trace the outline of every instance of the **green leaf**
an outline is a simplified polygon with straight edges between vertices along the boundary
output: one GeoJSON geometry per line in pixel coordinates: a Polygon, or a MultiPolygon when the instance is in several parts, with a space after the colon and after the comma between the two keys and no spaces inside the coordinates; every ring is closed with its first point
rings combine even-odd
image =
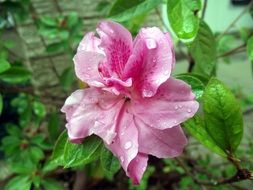
{"type": "Polygon", "coordinates": [[[43,158],[44,158],[44,152],[42,151],[43,150],[35,146],[33,146],[29,149],[30,151],[30,157],[35,163],[43,158]]]}
{"type": "Polygon", "coordinates": [[[213,71],[215,66],[216,56],[216,43],[215,38],[211,30],[206,23],[202,21],[201,23],[200,21],[200,25],[198,33],[196,37],[190,46],[190,52],[195,62],[194,71],[195,72],[202,74],[208,75],[209,77],[213,71]]]}
{"type": "Polygon", "coordinates": [[[78,23],[79,18],[77,13],[75,12],[73,12],[69,14],[67,18],[67,24],[69,28],[73,27],[74,26],[78,23]]]}
{"type": "Polygon", "coordinates": [[[63,166],[64,164],[64,151],[65,145],[68,139],[68,136],[66,130],[64,130],[61,134],[57,140],[55,144],[51,158],[52,162],[54,162],[58,164],[59,165],[63,166]]]}
{"type": "Polygon", "coordinates": [[[0,115],[1,115],[3,108],[3,98],[1,94],[0,95],[0,115]]]}
{"type": "Polygon", "coordinates": [[[47,127],[48,133],[49,131],[50,138],[54,140],[55,139],[56,139],[59,132],[60,122],[60,118],[58,113],[54,112],[49,115],[49,119],[47,127]]]}
{"type": "Polygon", "coordinates": [[[82,144],[75,144],[68,141],[66,142],[64,152],[64,165],[66,168],[71,167],[75,167],[84,165],[92,161],[97,159],[99,157],[101,148],[102,142],[98,137],[94,136],[90,136],[85,139],[82,144]]]}
{"type": "Polygon", "coordinates": [[[43,24],[47,26],[56,27],[58,24],[55,18],[48,16],[42,16],[40,19],[40,20],[43,24]]]}
{"type": "Polygon", "coordinates": [[[129,1],[123,0],[116,0],[116,1],[113,5],[109,13],[109,18],[118,22],[122,22],[128,20],[145,13],[149,11],[157,6],[162,3],[163,0],[144,0],[146,1],[140,0],[127,0],[129,1]]]}
{"type": "Polygon", "coordinates": [[[69,31],[65,30],[61,30],[59,33],[59,37],[60,36],[62,40],[67,40],[68,39],[70,34],[69,31]]]}
{"type": "Polygon", "coordinates": [[[226,153],[218,146],[217,147],[216,143],[209,134],[206,130],[205,124],[203,120],[197,115],[194,116],[194,117],[190,119],[183,123],[183,127],[194,137],[201,143],[212,151],[224,157],[226,157],[226,153]]]}
{"type": "Polygon", "coordinates": [[[48,27],[40,24],[39,27],[39,31],[38,31],[40,35],[41,35],[47,38],[52,39],[56,38],[57,35],[59,31],[59,29],[57,28],[48,27]]]}
{"type": "Polygon", "coordinates": [[[67,91],[68,90],[70,89],[75,79],[75,77],[74,72],[72,67],[67,67],[69,68],[66,68],[63,72],[60,77],[60,82],[62,89],[67,91]]]}
{"type": "Polygon", "coordinates": [[[248,39],[247,44],[247,53],[250,60],[253,61],[253,36],[252,36],[248,39]]]}
{"type": "Polygon", "coordinates": [[[249,39],[251,32],[251,30],[252,29],[243,27],[239,29],[240,38],[245,42],[247,42],[248,38],[249,39]]]}
{"type": "Polygon", "coordinates": [[[31,78],[31,72],[26,69],[22,67],[15,66],[14,68],[14,66],[12,67],[6,71],[0,74],[0,80],[1,80],[8,83],[14,84],[23,83],[27,81],[31,78]]]}
{"type": "Polygon", "coordinates": [[[30,190],[31,188],[32,182],[29,178],[29,176],[17,176],[13,178],[7,183],[6,187],[5,185],[5,190],[30,190]]]}
{"type": "Polygon", "coordinates": [[[167,8],[168,18],[171,26],[173,30],[180,39],[185,39],[185,40],[194,38],[196,35],[198,31],[199,25],[199,19],[197,15],[198,12],[201,8],[201,1],[199,0],[168,0],[167,3],[167,8]]]}
{"type": "Polygon", "coordinates": [[[101,151],[100,162],[101,160],[101,165],[106,175],[110,178],[112,178],[115,173],[120,169],[120,165],[118,159],[104,146],[101,151]]]}
{"type": "Polygon", "coordinates": [[[0,58],[0,73],[4,72],[5,71],[6,71],[11,68],[11,67],[10,63],[6,60],[2,58],[0,58]]]}
{"type": "Polygon", "coordinates": [[[42,184],[45,190],[62,190],[64,189],[60,183],[53,179],[48,178],[44,180],[43,179],[42,184]]]}
{"type": "Polygon", "coordinates": [[[61,42],[55,42],[57,43],[53,43],[49,45],[46,47],[46,51],[49,53],[52,53],[61,52],[65,50],[65,43],[61,42]]]}
{"type": "Polygon", "coordinates": [[[10,123],[6,125],[5,128],[8,134],[12,136],[22,138],[22,132],[20,128],[16,125],[12,124],[14,123],[10,123]]]}
{"type": "Polygon", "coordinates": [[[44,105],[45,104],[40,103],[42,102],[36,101],[34,102],[33,103],[33,110],[36,115],[41,118],[45,117],[46,113],[46,109],[44,105]]]}
{"type": "Polygon", "coordinates": [[[193,75],[185,73],[186,74],[180,74],[175,76],[176,78],[184,81],[190,85],[191,85],[191,87],[197,99],[200,99],[202,96],[204,91],[205,85],[202,81],[193,75]]]}
{"type": "Polygon", "coordinates": [[[212,78],[207,86],[203,95],[203,102],[204,118],[206,126],[206,129],[208,133],[219,147],[225,152],[234,153],[241,141],[243,133],[243,119],[241,110],[239,104],[232,93],[223,83],[216,79],[212,78]]]}
{"type": "Polygon", "coordinates": [[[36,176],[36,175],[32,177],[32,182],[35,187],[35,189],[40,187],[41,181],[41,176],[36,176]]]}

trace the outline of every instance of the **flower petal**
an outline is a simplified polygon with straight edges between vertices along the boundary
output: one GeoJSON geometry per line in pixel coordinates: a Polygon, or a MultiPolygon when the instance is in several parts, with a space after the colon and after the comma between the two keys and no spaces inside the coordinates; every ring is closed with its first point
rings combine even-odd
{"type": "Polygon", "coordinates": [[[168,43],[170,46],[172,53],[172,69],[174,69],[176,61],[174,47],[173,45],[173,41],[171,35],[167,32],[165,33],[164,33],[166,38],[167,38],[168,43]]]}
{"type": "Polygon", "coordinates": [[[107,58],[107,66],[111,72],[111,76],[117,77],[121,78],[122,73],[125,65],[132,51],[132,37],[130,32],[120,24],[110,21],[104,21],[99,24],[97,28],[97,31],[101,39],[101,43],[100,47],[104,50],[107,58]]]}
{"type": "Polygon", "coordinates": [[[114,155],[118,157],[123,168],[128,176],[131,177],[129,173],[128,174],[128,169],[129,165],[133,159],[137,156],[138,150],[138,132],[133,119],[133,115],[128,113],[127,114],[127,110],[126,106],[124,110],[123,108],[122,111],[120,115],[118,116],[117,135],[114,140],[112,144],[108,145],[108,147],[112,152],[114,155]]]}
{"type": "Polygon", "coordinates": [[[68,97],[61,111],[65,113],[67,121],[66,127],[68,131],[69,138],[74,142],[79,142],[83,139],[89,135],[94,134],[100,136],[106,143],[110,144],[116,135],[115,129],[116,125],[116,118],[120,111],[123,104],[124,104],[124,100],[122,96],[115,96],[111,93],[94,88],[87,88],[89,89],[79,90],[75,91],[70,97],[68,97]]]}
{"type": "Polygon", "coordinates": [[[191,90],[191,87],[183,81],[170,78],[164,83],[160,86],[158,90],[156,95],[150,98],[145,98],[134,101],[132,101],[132,110],[135,116],[143,121],[150,126],[159,129],[164,129],[173,127],[181,123],[194,116],[198,109],[199,105],[195,98],[195,97],[191,90]]]}
{"type": "Polygon", "coordinates": [[[95,37],[94,33],[92,32],[90,32],[86,34],[83,38],[79,44],[77,51],[81,51],[96,52],[101,54],[105,54],[104,53],[99,47],[99,46],[101,42],[101,40],[99,38],[95,37]]]}
{"type": "Polygon", "coordinates": [[[131,178],[134,185],[139,185],[139,184],[144,173],[147,167],[148,156],[147,154],[139,153],[138,153],[136,157],[132,160],[128,167],[128,174],[130,178],[131,178]]]}
{"type": "Polygon", "coordinates": [[[139,142],[139,151],[148,154],[150,154],[159,158],[163,158],[174,157],[178,156],[182,153],[184,148],[187,143],[187,139],[183,132],[183,131],[179,125],[174,127],[162,130],[156,129],[144,123],[144,122],[137,118],[135,118],[135,122],[138,129],[139,134],[138,138],[139,142]],[[141,143],[144,142],[146,143],[141,143]]]}
{"type": "Polygon", "coordinates": [[[95,52],[79,51],[78,51],[74,57],[75,71],[76,74],[78,78],[84,82],[85,82],[91,86],[98,87],[104,87],[103,81],[99,73],[98,68],[99,63],[104,59],[104,55],[95,52]]]}
{"type": "Polygon", "coordinates": [[[150,28],[143,28],[135,39],[133,52],[128,61],[125,67],[124,74],[124,78],[133,78],[134,90],[139,92],[142,97],[152,97],[156,92],[160,85],[167,80],[170,76],[171,71],[175,60],[174,57],[171,41],[169,41],[167,36],[157,27],[150,28]]]}
{"type": "Polygon", "coordinates": [[[101,42],[100,38],[95,38],[94,33],[90,32],[90,33],[86,34],[80,43],[78,47],[77,52],[73,59],[75,66],[75,71],[78,78],[84,82],[88,83],[91,86],[99,87],[103,87],[104,85],[98,70],[98,67],[99,63],[103,61],[105,57],[103,51],[98,47],[101,42]]]}

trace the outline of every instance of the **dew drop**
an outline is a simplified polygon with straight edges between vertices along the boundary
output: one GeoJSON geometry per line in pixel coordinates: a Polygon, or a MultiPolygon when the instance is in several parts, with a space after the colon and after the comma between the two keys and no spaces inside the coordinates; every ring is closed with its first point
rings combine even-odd
{"type": "Polygon", "coordinates": [[[143,96],[147,97],[151,97],[153,94],[153,92],[149,90],[145,89],[143,91],[143,96]]]}
{"type": "Polygon", "coordinates": [[[182,109],[184,107],[181,105],[179,105],[179,108],[182,109]]]}
{"type": "Polygon", "coordinates": [[[122,156],[120,156],[120,160],[123,164],[124,160],[124,157],[122,156]]]}
{"type": "Polygon", "coordinates": [[[179,109],[179,106],[177,105],[175,105],[174,109],[177,110],[179,109]]]}
{"type": "Polygon", "coordinates": [[[167,75],[171,72],[169,70],[165,70],[163,74],[166,75],[167,75]]]}
{"type": "Polygon", "coordinates": [[[157,44],[155,40],[153,39],[146,39],[146,45],[148,49],[155,49],[157,46],[157,44]]]}
{"type": "Polygon", "coordinates": [[[187,109],[187,112],[190,113],[193,111],[191,109],[187,109]]]}
{"type": "Polygon", "coordinates": [[[132,146],[132,142],[131,141],[127,141],[124,146],[125,149],[127,150],[131,148],[132,146]]]}
{"type": "Polygon", "coordinates": [[[177,124],[177,120],[174,120],[174,124],[177,124]]]}

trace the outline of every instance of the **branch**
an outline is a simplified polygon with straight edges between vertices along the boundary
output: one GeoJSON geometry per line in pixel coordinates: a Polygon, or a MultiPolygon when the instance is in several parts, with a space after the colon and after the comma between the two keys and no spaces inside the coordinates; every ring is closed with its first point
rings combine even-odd
{"type": "Polygon", "coordinates": [[[204,19],[205,14],[207,5],[207,0],[204,0],[203,9],[201,17],[201,19],[204,19]]]}
{"type": "MultiPolygon", "coordinates": [[[[236,174],[231,177],[219,180],[211,179],[209,180],[211,181],[203,181],[199,180],[189,171],[187,167],[179,158],[175,158],[175,159],[180,167],[181,166],[182,168],[188,176],[192,178],[195,183],[199,185],[210,186],[216,186],[226,184],[230,184],[230,185],[237,182],[247,180],[253,180],[253,176],[252,172],[247,169],[241,169],[240,166],[237,165],[238,164],[238,160],[233,159],[229,159],[235,166],[236,164],[237,171],[236,174]]],[[[210,178],[210,175],[209,176],[210,178]]]]}
{"type": "Polygon", "coordinates": [[[251,3],[237,16],[231,23],[224,31],[224,32],[220,34],[217,38],[217,40],[218,40],[226,34],[235,24],[248,10],[251,6],[253,2],[252,0],[251,3]]]}
{"type": "Polygon", "coordinates": [[[238,53],[244,52],[245,50],[246,44],[243,44],[235,48],[224,53],[217,56],[217,58],[225,57],[228,56],[238,53]]]}

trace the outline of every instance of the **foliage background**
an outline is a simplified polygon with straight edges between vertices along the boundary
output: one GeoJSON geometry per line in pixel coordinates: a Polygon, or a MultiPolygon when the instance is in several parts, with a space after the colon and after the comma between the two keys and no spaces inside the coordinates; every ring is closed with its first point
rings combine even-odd
{"type": "MultiPolygon", "coordinates": [[[[236,114],[243,110],[244,126],[244,136],[238,150],[232,157],[241,160],[240,167],[253,171],[252,125],[252,108],[253,104],[252,87],[252,76],[247,76],[246,85],[236,81],[244,77],[242,64],[251,65],[253,58],[253,52],[252,28],[237,28],[235,23],[228,28],[224,28],[224,33],[216,34],[198,18],[204,17],[203,10],[209,5],[207,1],[170,0],[166,1],[152,0],[140,1],[130,1],[118,0],[113,2],[98,0],[94,1],[82,0],[69,1],[65,0],[15,0],[5,0],[0,2],[0,114],[0,141],[0,189],[17,190],[43,189],[47,190],[74,189],[129,189],[133,190],[158,189],[250,189],[253,181],[243,180],[238,183],[227,182],[223,184],[219,183],[236,175],[238,170],[236,166],[237,160],[232,161],[216,155],[216,144],[211,144],[211,151],[200,144],[210,134],[199,136],[198,141],[191,137],[196,135],[198,117],[185,124],[190,139],[190,143],[181,157],[177,159],[168,159],[160,160],[150,156],[150,165],[140,186],[136,187],[132,186],[119,166],[117,160],[96,141],[92,139],[81,148],[68,144],[69,150],[79,152],[83,150],[97,150],[92,154],[86,155],[82,152],[76,156],[76,161],[68,160],[69,154],[59,151],[63,147],[56,147],[52,158],[53,148],[59,135],[58,145],[67,143],[65,133],[59,136],[64,129],[64,116],[60,114],[59,110],[67,96],[75,89],[87,87],[74,76],[72,59],[77,45],[85,32],[94,30],[97,23],[108,17],[121,22],[135,35],[141,27],[154,25],[175,32],[179,38],[174,40],[178,62],[175,74],[186,73],[177,76],[192,85],[196,93],[201,97],[204,91],[208,95],[206,88],[210,75],[226,81],[240,104],[236,114]],[[189,17],[188,12],[193,19],[192,24],[196,26],[194,32],[186,35],[179,33],[180,27],[171,25],[172,29],[164,25],[160,7],[161,3],[177,6],[176,15],[168,14],[172,24],[174,19],[184,20],[189,17]],[[192,38],[195,34],[199,43],[187,42],[184,38],[192,38]],[[60,168],[62,154],[68,163],[62,163],[67,169],[60,168]],[[202,78],[198,75],[188,74],[192,72],[204,74],[202,78]],[[180,15],[180,8],[184,10],[185,15],[180,15]],[[242,86],[247,88],[246,93],[242,86]],[[202,46],[204,42],[208,47],[202,46]]],[[[242,14],[252,14],[252,9],[246,6],[242,14]]],[[[232,108],[227,113],[239,105],[232,100],[232,108]]],[[[218,81],[215,87],[220,85],[223,91],[225,87],[218,81]]],[[[235,140],[231,143],[240,142],[240,138],[235,140]]],[[[210,148],[210,142],[205,144],[210,148]]],[[[204,98],[207,103],[212,102],[204,98]]],[[[230,94],[228,99],[234,96],[230,94]]],[[[247,71],[252,70],[250,66],[247,71]]]]}

